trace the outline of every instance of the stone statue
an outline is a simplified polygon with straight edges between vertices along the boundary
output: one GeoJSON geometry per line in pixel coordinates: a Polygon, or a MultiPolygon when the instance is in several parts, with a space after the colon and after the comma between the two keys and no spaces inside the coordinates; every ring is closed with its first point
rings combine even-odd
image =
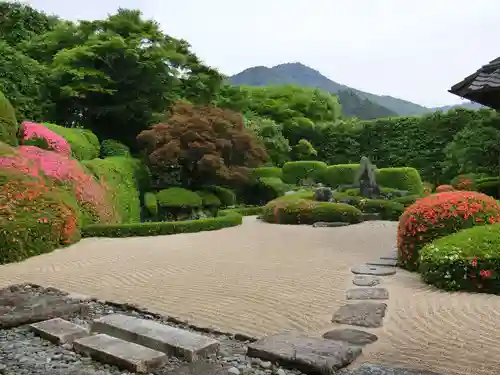
{"type": "Polygon", "coordinates": [[[367,157],[363,156],[360,161],[360,168],[357,173],[354,183],[359,187],[360,191],[360,195],[367,198],[375,198],[380,196],[380,189],[376,181],[375,167],[371,163],[367,157]]]}

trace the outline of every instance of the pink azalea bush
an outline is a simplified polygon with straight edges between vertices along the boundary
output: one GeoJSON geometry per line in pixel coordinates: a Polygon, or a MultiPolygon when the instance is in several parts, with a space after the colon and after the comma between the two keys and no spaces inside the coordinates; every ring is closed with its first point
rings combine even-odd
{"type": "Polygon", "coordinates": [[[42,179],[47,177],[65,185],[69,185],[73,190],[80,207],[91,215],[91,222],[110,223],[117,222],[117,218],[112,206],[108,199],[107,190],[103,181],[96,181],[93,177],[86,174],[79,162],[61,153],[45,150],[39,148],[34,146],[19,146],[12,154],[2,155],[0,158],[0,168],[5,169],[10,169],[42,179]]]}
{"type": "Polygon", "coordinates": [[[26,140],[37,138],[41,138],[45,140],[53,151],[66,156],[71,156],[71,148],[67,140],[57,134],[53,132],[43,125],[37,123],[24,121],[26,122],[21,123],[24,130],[24,134],[23,139],[26,140]]]}

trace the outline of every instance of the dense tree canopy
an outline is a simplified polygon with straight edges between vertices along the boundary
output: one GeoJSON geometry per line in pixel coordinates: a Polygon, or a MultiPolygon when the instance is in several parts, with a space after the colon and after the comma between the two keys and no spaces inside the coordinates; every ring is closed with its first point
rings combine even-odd
{"type": "Polygon", "coordinates": [[[225,110],[210,106],[196,106],[183,102],[178,102],[173,108],[165,123],[154,125],[151,129],[142,131],[137,138],[140,145],[144,150],[148,161],[154,174],[170,173],[172,169],[178,169],[183,186],[198,187],[208,182],[212,183],[224,181],[235,182],[245,180],[248,176],[248,167],[257,167],[266,161],[267,155],[265,150],[255,136],[244,128],[244,121],[241,115],[230,110],[225,110]]]}

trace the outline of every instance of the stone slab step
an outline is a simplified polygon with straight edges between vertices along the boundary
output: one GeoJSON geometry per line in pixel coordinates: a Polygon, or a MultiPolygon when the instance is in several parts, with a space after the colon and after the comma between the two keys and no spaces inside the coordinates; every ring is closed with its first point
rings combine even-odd
{"type": "Polygon", "coordinates": [[[334,329],[327,332],[323,334],[323,338],[327,339],[340,341],[344,341],[350,344],[355,345],[363,346],[374,342],[378,340],[378,338],[376,334],[356,329],[347,328],[343,329],[334,329]]]}
{"type": "Polygon", "coordinates": [[[393,275],[396,273],[396,269],[393,267],[386,267],[370,265],[363,264],[363,265],[356,266],[351,268],[351,272],[355,274],[363,275],[386,276],[393,275]]]}
{"type": "Polygon", "coordinates": [[[256,357],[266,361],[277,362],[282,366],[291,368],[295,368],[305,373],[313,373],[330,374],[348,365],[352,362],[360,355],[362,351],[360,347],[350,345],[345,342],[291,333],[288,332],[265,337],[248,345],[247,355],[251,357],[256,357]]]}
{"type": "Polygon", "coordinates": [[[356,326],[376,328],[382,326],[387,307],[387,303],[371,302],[358,302],[356,303],[349,303],[339,308],[333,315],[332,322],[336,323],[353,325],[356,326]]]}
{"type": "Polygon", "coordinates": [[[148,373],[167,364],[168,358],[166,354],[140,345],[129,342],[104,334],[98,334],[73,341],[74,350],[79,353],[90,357],[98,361],[119,367],[119,368],[138,373],[148,373]]]}
{"type": "Polygon", "coordinates": [[[389,299],[389,293],[386,288],[376,287],[361,287],[357,288],[352,288],[346,291],[346,296],[348,300],[382,300],[389,299]]]}
{"type": "Polygon", "coordinates": [[[380,278],[376,276],[364,275],[355,275],[352,281],[353,284],[359,286],[376,286],[376,285],[380,284],[380,278]]]}
{"type": "Polygon", "coordinates": [[[218,352],[220,344],[215,339],[185,330],[173,327],[156,322],[120,314],[111,314],[98,319],[94,320],[91,327],[92,332],[103,333],[159,351],[164,353],[182,358],[189,362],[194,362],[201,358],[209,356],[218,352]]]}
{"type": "Polygon", "coordinates": [[[71,343],[77,339],[89,336],[88,330],[80,326],[60,318],[56,318],[36,323],[30,325],[30,330],[42,338],[57,344],[71,343]]]}

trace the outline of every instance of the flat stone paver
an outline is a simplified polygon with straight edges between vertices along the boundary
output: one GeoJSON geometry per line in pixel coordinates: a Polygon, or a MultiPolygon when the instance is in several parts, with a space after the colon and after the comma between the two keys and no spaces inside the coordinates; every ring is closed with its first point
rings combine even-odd
{"type": "Polygon", "coordinates": [[[358,288],[352,288],[346,291],[346,298],[349,300],[380,300],[389,299],[389,293],[386,288],[374,287],[362,287],[358,288]]]}
{"type": "Polygon", "coordinates": [[[361,353],[361,348],[343,342],[330,340],[322,338],[312,337],[290,333],[284,333],[282,334],[270,335],[248,345],[247,355],[251,357],[256,357],[265,361],[278,362],[282,366],[298,369],[306,373],[330,373],[346,366],[356,359],[361,353]]]}
{"type": "Polygon", "coordinates": [[[332,322],[336,323],[353,325],[356,326],[369,327],[374,328],[382,326],[387,307],[387,303],[369,302],[358,302],[354,303],[349,303],[339,308],[333,315],[332,322]]]}
{"type": "Polygon", "coordinates": [[[185,330],[169,326],[152,321],[138,318],[121,314],[111,314],[98,319],[94,320],[91,327],[91,332],[96,332],[103,333],[153,349],[171,355],[179,356],[190,362],[198,360],[199,358],[206,357],[217,352],[219,348],[219,342],[213,338],[185,330]]]}
{"type": "Polygon", "coordinates": [[[166,364],[169,359],[166,354],[140,345],[121,340],[121,339],[103,334],[98,334],[73,341],[74,350],[81,354],[89,356],[98,361],[116,366],[120,368],[139,373],[148,373],[166,364]]]}
{"type": "Polygon", "coordinates": [[[223,367],[219,364],[208,363],[204,362],[194,362],[176,369],[168,372],[164,375],[228,375],[228,367],[223,367]]]}
{"type": "Polygon", "coordinates": [[[356,266],[351,268],[351,272],[355,274],[365,275],[386,276],[393,275],[397,272],[395,268],[384,267],[378,266],[372,266],[364,264],[362,265],[356,266]]]}
{"type": "Polygon", "coordinates": [[[395,259],[387,259],[379,258],[381,259],[366,262],[367,265],[371,265],[389,267],[396,267],[397,265],[397,260],[395,259]]]}
{"type": "Polygon", "coordinates": [[[43,321],[59,317],[65,317],[80,313],[83,314],[88,311],[88,306],[77,301],[69,301],[62,296],[52,295],[43,295],[39,296],[28,293],[18,292],[13,292],[6,289],[0,290],[0,329],[4,329],[16,327],[22,325],[43,321]]]}
{"type": "Polygon", "coordinates": [[[334,329],[323,334],[323,338],[332,340],[343,341],[353,345],[358,345],[362,346],[365,345],[370,344],[378,340],[378,337],[374,334],[364,331],[356,329],[344,328],[346,329],[334,329]]]}
{"type": "Polygon", "coordinates": [[[380,278],[376,276],[364,275],[355,275],[352,281],[354,285],[361,286],[375,286],[379,284],[381,279],[380,278]]]}
{"type": "Polygon", "coordinates": [[[55,318],[53,319],[36,323],[30,325],[30,329],[38,335],[43,338],[56,344],[71,343],[76,339],[82,338],[88,336],[89,334],[88,330],[83,327],[60,318],[55,318]]]}

